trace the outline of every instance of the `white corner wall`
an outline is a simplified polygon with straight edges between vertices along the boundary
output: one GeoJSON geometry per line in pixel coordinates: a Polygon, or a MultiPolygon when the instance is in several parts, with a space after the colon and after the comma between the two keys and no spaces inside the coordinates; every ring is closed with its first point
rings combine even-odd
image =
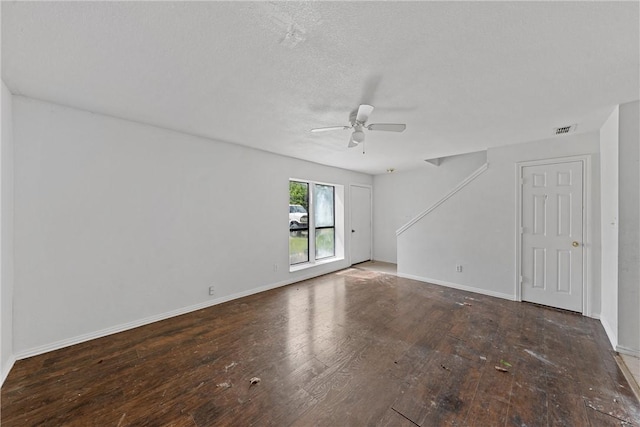
{"type": "Polygon", "coordinates": [[[13,97],[6,85],[2,81],[1,96],[1,133],[0,156],[0,257],[0,331],[1,335],[0,342],[0,385],[4,381],[15,361],[13,345],[13,211],[13,119],[12,115],[13,109],[12,101],[13,97]]]}
{"type": "Polygon", "coordinates": [[[601,176],[601,251],[602,255],[601,266],[601,308],[600,319],[614,349],[617,345],[618,327],[618,126],[618,108],[617,106],[600,130],[601,176]]]}
{"type": "Polygon", "coordinates": [[[398,273],[402,276],[509,299],[516,299],[516,200],[517,196],[516,167],[518,162],[588,154],[591,159],[590,205],[593,209],[588,214],[589,241],[591,269],[587,279],[590,283],[590,312],[598,316],[600,308],[600,248],[599,132],[567,135],[546,140],[491,149],[487,153],[489,168],[436,209],[398,236],[398,273]],[[456,272],[456,265],[463,265],[463,272],[456,272]]]}
{"type": "MultiPolygon", "coordinates": [[[[347,267],[349,258],[295,273],[288,272],[288,183],[290,176],[341,185],[372,184],[371,176],[275,155],[243,147],[190,136],[176,132],[15,96],[14,101],[15,174],[15,244],[14,349],[18,359],[245,295],[347,267]],[[217,295],[209,297],[208,288],[214,284],[217,295]]],[[[351,205],[345,200],[345,214],[348,219],[351,205]]],[[[347,239],[345,252],[350,253],[347,239]]]]}
{"type": "Polygon", "coordinates": [[[618,263],[618,344],[616,349],[620,352],[640,357],[640,190],[640,100],[629,103],[619,105],[619,230],[618,263]]]}
{"type": "Polygon", "coordinates": [[[445,195],[465,178],[486,162],[486,151],[478,152],[444,158],[439,167],[425,162],[421,168],[408,171],[374,176],[373,196],[374,208],[373,237],[374,243],[373,252],[375,260],[396,263],[397,259],[397,243],[396,231],[445,195]]]}

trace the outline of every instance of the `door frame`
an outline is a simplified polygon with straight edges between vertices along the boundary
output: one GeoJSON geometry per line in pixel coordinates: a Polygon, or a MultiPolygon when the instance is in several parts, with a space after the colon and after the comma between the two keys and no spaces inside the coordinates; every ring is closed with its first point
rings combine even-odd
{"type": "Polygon", "coordinates": [[[583,206],[582,213],[583,253],[582,314],[593,318],[593,311],[591,294],[593,289],[590,258],[591,238],[591,232],[592,227],[588,220],[592,211],[591,188],[592,177],[591,166],[591,155],[578,155],[563,157],[517,162],[515,170],[516,195],[515,242],[516,261],[515,278],[515,300],[522,303],[522,231],[523,227],[522,220],[523,184],[522,180],[524,167],[573,162],[578,161],[582,163],[583,173],[583,206]]]}
{"type": "Polygon", "coordinates": [[[353,248],[351,240],[351,230],[353,230],[353,203],[352,205],[353,198],[352,196],[354,187],[359,187],[368,189],[370,193],[370,204],[369,208],[370,218],[370,239],[369,243],[370,251],[370,259],[373,260],[374,258],[373,241],[373,186],[366,184],[349,184],[349,202],[350,206],[349,213],[349,229],[345,230],[349,236],[349,265],[353,265],[352,260],[353,259],[352,252],[353,248]]]}

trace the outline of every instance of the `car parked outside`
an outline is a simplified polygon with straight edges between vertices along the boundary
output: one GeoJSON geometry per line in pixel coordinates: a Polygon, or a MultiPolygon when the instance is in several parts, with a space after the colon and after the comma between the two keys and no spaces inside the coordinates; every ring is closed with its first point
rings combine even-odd
{"type": "Polygon", "coordinates": [[[301,205],[294,204],[290,204],[289,220],[289,224],[290,230],[295,230],[304,229],[308,228],[308,214],[305,208],[301,205]]]}

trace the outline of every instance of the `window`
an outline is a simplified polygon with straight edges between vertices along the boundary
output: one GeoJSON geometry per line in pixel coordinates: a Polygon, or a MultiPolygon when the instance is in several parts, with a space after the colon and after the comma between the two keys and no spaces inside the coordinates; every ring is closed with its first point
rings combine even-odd
{"type": "Polygon", "coordinates": [[[316,259],[321,259],[331,257],[335,255],[335,216],[334,193],[334,186],[315,184],[315,211],[314,209],[315,227],[316,259]]]}
{"type": "Polygon", "coordinates": [[[289,202],[289,257],[290,265],[305,263],[309,261],[309,230],[308,226],[309,188],[309,184],[304,182],[294,181],[290,181],[289,186],[290,199],[289,202]]]}
{"type": "Polygon", "coordinates": [[[289,257],[290,265],[312,264],[318,261],[327,260],[343,256],[343,252],[341,232],[337,225],[342,224],[342,186],[296,180],[289,180],[289,257]]]}

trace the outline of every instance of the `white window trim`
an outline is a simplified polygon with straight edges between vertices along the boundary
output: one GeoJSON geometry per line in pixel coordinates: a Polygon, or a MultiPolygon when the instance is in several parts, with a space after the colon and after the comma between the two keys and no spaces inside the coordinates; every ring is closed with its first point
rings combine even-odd
{"type": "Polygon", "coordinates": [[[341,261],[345,260],[345,237],[344,232],[345,228],[344,191],[344,186],[339,184],[306,179],[290,178],[289,182],[293,181],[305,183],[309,184],[309,217],[308,221],[309,231],[309,261],[303,263],[293,264],[289,264],[289,272],[291,273],[319,266],[341,261]],[[315,260],[315,226],[314,203],[314,192],[312,188],[314,184],[334,186],[334,206],[335,256],[315,260]]]}

